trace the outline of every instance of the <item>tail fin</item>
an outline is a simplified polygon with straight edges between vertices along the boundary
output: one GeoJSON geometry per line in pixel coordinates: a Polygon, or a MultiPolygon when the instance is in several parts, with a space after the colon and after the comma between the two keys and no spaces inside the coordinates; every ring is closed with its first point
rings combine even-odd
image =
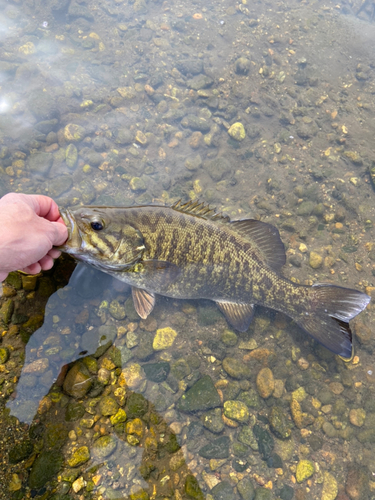
{"type": "Polygon", "coordinates": [[[321,344],[334,353],[349,359],[352,355],[352,333],[350,329],[349,322],[367,306],[371,299],[368,295],[353,289],[350,289],[328,284],[315,284],[310,290],[310,302],[308,310],[295,320],[305,331],[321,344]]]}

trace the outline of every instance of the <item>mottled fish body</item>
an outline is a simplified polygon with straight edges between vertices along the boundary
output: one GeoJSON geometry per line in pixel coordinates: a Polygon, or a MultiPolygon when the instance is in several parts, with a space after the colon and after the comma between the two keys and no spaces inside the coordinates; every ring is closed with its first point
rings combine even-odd
{"type": "Polygon", "coordinates": [[[333,352],[348,359],[352,354],[352,334],[348,322],[362,311],[370,301],[370,297],[359,291],[327,284],[308,286],[296,284],[281,276],[280,271],[286,260],[284,246],[275,227],[257,220],[249,219],[232,221],[211,209],[203,203],[191,202],[184,204],[179,202],[171,207],[157,206],[111,207],[81,207],[73,211],[61,209],[61,214],[69,229],[69,238],[61,250],[131,285],[134,302],[138,314],[144,319],[152,312],[157,294],[180,299],[209,299],[215,301],[231,325],[241,331],[245,331],[251,322],[254,304],[258,304],[283,312],[292,318],[310,335],[333,352]]]}

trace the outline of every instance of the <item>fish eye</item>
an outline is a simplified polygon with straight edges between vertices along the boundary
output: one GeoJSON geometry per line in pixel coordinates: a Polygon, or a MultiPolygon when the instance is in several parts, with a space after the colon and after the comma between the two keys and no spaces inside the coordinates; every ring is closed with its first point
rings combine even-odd
{"type": "Polygon", "coordinates": [[[93,221],[95,222],[91,222],[91,226],[93,230],[98,231],[102,230],[104,227],[102,223],[98,221],[93,221]]]}

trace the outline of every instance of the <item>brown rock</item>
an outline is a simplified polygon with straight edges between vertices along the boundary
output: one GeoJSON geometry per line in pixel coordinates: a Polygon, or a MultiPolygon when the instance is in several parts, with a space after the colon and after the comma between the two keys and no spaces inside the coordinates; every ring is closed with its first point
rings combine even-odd
{"type": "Polygon", "coordinates": [[[49,366],[49,362],[48,358],[41,358],[34,361],[28,365],[23,368],[23,373],[26,374],[33,374],[38,375],[43,373],[47,370],[49,366]]]}
{"type": "Polygon", "coordinates": [[[331,382],[329,385],[330,390],[336,395],[337,395],[341,394],[344,390],[344,385],[339,382],[331,382]]]}
{"type": "Polygon", "coordinates": [[[349,466],[348,471],[346,482],[346,492],[351,500],[363,500],[368,498],[368,494],[369,486],[368,482],[369,480],[369,473],[366,467],[361,466],[357,464],[353,464],[349,466]]]}
{"type": "Polygon", "coordinates": [[[88,370],[84,364],[78,361],[69,371],[65,379],[63,386],[64,391],[71,396],[78,398],[82,398],[89,390],[91,386],[92,382],[92,378],[88,370]]]}
{"type": "Polygon", "coordinates": [[[262,368],[259,372],[257,376],[256,383],[259,394],[263,399],[265,399],[271,396],[275,388],[275,383],[274,379],[273,374],[270,368],[262,368]]]}
{"type": "Polygon", "coordinates": [[[203,135],[200,131],[197,131],[193,132],[189,140],[189,144],[193,149],[197,149],[200,145],[202,140],[203,135]]]}

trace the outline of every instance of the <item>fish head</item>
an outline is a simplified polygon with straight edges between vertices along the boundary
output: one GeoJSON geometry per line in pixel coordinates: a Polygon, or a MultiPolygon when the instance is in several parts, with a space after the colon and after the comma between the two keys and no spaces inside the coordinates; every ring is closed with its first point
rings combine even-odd
{"type": "Polygon", "coordinates": [[[60,209],[60,214],[68,229],[68,240],[58,249],[69,254],[78,260],[85,262],[104,271],[119,271],[127,269],[137,263],[142,257],[145,247],[143,237],[140,231],[129,224],[124,217],[120,217],[115,208],[97,207],[81,207],[75,210],[60,209]]]}

